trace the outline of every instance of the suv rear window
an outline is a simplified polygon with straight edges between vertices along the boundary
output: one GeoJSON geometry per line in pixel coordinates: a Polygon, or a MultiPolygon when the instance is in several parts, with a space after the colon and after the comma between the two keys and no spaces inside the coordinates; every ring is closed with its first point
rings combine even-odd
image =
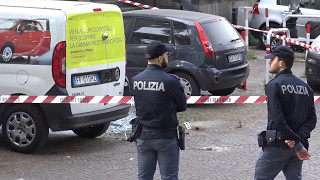
{"type": "Polygon", "coordinates": [[[201,25],[205,31],[208,37],[213,45],[219,45],[228,44],[233,41],[231,40],[236,40],[240,38],[238,34],[234,28],[232,27],[230,23],[224,20],[216,20],[218,21],[214,21],[206,23],[201,23],[201,25]]]}

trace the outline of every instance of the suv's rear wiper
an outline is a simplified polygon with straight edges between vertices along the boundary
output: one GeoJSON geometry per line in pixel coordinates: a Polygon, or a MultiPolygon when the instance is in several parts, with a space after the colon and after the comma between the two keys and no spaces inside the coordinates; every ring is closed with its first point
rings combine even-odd
{"type": "Polygon", "coordinates": [[[231,42],[234,42],[241,39],[239,38],[235,38],[237,39],[232,39],[231,42]]]}

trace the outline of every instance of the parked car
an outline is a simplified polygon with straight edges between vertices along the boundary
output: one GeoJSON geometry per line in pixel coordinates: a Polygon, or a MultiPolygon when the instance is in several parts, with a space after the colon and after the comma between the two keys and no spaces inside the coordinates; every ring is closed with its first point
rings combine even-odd
{"type": "Polygon", "coordinates": [[[12,59],[14,55],[17,56],[39,56],[49,51],[50,49],[50,44],[51,38],[50,31],[44,28],[40,22],[35,20],[6,19],[0,19],[0,39],[1,57],[4,62],[8,62],[12,59]]]}
{"type": "MultiPolygon", "coordinates": [[[[249,26],[256,29],[265,30],[266,28],[266,16],[265,9],[268,8],[269,16],[269,23],[270,21],[269,28],[278,28],[282,27],[283,20],[288,14],[292,13],[293,7],[298,7],[302,15],[320,15],[320,1],[310,0],[257,0],[253,7],[251,20],[249,22],[249,26]]],[[[313,18],[298,18],[296,24],[297,33],[298,39],[302,39],[306,38],[306,25],[308,21],[313,21],[318,20],[313,18]]],[[[266,48],[266,36],[264,33],[260,33],[255,31],[250,31],[253,36],[257,39],[259,39],[261,47],[266,48]]]]}
{"type": "MultiPolygon", "coordinates": [[[[319,90],[320,88],[320,52],[315,50],[309,49],[307,53],[306,59],[305,61],[306,65],[305,68],[305,72],[307,80],[307,82],[311,88],[312,87],[315,90],[319,90]]],[[[320,36],[318,36],[313,42],[312,44],[313,46],[320,47],[320,36]]]]}
{"type": "Polygon", "coordinates": [[[200,95],[200,90],[207,90],[213,95],[229,95],[246,80],[249,74],[249,66],[247,60],[247,47],[239,34],[224,17],[217,16],[203,13],[178,10],[160,9],[158,10],[142,10],[123,12],[127,47],[127,75],[129,79],[146,68],[147,64],[144,54],[146,46],[153,40],[159,40],[166,44],[170,52],[169,64],[165,71],[178,75],[185,86],[186,95],[200,95]]]}

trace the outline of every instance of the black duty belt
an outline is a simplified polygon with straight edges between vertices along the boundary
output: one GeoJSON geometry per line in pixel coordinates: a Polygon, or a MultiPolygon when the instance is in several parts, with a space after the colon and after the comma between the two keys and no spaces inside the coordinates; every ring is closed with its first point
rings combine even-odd
{"type": "Polygon", "coordinates": [[[143,126],[142,129],[142,131],[149,131],[164,132],[177,132],[177,128],[170,128],[166,129],[152,128],[143,126]]]}

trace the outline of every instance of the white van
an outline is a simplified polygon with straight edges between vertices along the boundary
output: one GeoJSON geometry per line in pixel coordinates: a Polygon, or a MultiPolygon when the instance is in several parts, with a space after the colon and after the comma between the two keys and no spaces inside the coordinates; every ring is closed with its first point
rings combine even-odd
{"type": "MultiPolygon", "coordinates": [[[[119,8],[114,5],[85,2],[49,1],[33,1],[1,0],[0,6],[0,95],[18,95],[37,96],[44,95],[89,96],[122,96],[124,91],[125,73],[125,44],[122,14],[119,8]]],[[[108,127],[110,122],[127,116],[131,105],[111,104],[87,104],[75,103],[65,104],[60,104],[0,104],[0,120],[2,127],[2,136],[13,150],[26,153],[34,151],[42,147],[48,138],[48,130],[56,131],[71,130],[80,137],[92,138],[102,135],[108,127]]]]}

